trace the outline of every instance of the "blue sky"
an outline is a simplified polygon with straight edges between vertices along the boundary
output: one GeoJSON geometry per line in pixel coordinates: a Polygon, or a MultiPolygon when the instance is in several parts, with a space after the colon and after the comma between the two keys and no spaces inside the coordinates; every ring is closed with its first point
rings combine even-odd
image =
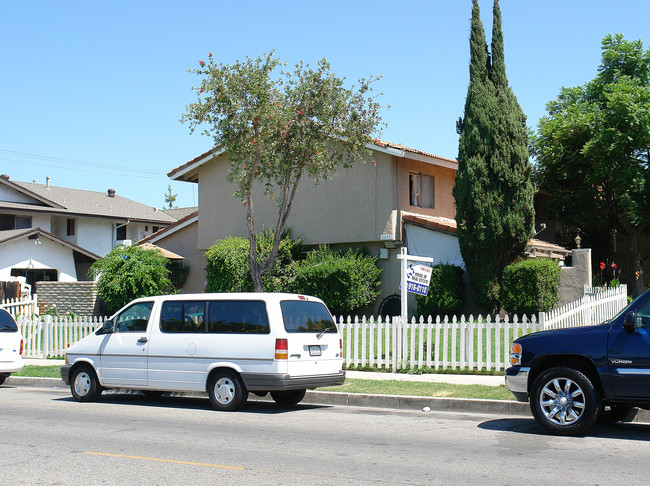
{"type": "MultiPolygon", "coordinates": [[[[120,195],[161,208],[170,182],[165,173],[211,148],[211,139],[198,134],[190,135],[188,126],[178,122],[187,105],[196,98],[190,87],[199,83],[197,76],[186,73],[211,51],[218,62],[229,63],[276,49],[277,56],[291,65],[301,60],[314,64],[325,56],[335,72],[351,81],[370,75],[384,76],[375,87],[384,93],[381,103],[392,107],[382,113],[387,125],[380,138],[450,158],[457,157],[456,119],[462,115],[468,82],[471,0],[387,1],[193,1],[32,1],[0,0],[0,173],[9,174],[13,180],[44,183],[47,175],[53,185],[100,191],[115,188],[120,195]]],[[[587,0],[501,1],[507,73],[512,88],[533,127],[544,114],[546,103],[556,97],[561,87],[579,85],[593,78],[600,62],[600,41],[608,33],[623,33],[628,40],[641,39],[650,47],[647,37],[650,2],[642,0],[587,0]]],[[[198,204],[195,184],[172,183],[179,207],[198,204]]],[[[492,20],[492,0],[480,0],[483,22],[489,39],[492,20]]]]}

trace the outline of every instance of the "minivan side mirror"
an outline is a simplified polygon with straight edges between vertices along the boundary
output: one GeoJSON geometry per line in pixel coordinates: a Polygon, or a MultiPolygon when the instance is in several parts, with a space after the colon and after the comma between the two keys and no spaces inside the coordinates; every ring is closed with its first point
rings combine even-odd
{"type": "Polygon", "coordinates": [[[96,331],[96,335],[101,335],[106,334],[113,333],[114,328],[114,324],[112,320],[108,320],[103,323],[103,324],[101,328],[96,331]]]}
{"type": "Polygon", "coordinates": [[[629,332],[635,331],[636,327],[636,317],[634,312],[628,312],[624,317],[623,324],[623,328],[629,332]]]}

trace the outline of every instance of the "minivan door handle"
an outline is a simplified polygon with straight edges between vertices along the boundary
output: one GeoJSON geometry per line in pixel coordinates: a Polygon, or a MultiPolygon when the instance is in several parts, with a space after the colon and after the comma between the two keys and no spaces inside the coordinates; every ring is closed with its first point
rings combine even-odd
{"type": "Polygon", "coordinates": [[[146,337],[143,337],[139,338],[137,342],[140,343],[146,343],[148,342],[148,338],[146,337]]]}

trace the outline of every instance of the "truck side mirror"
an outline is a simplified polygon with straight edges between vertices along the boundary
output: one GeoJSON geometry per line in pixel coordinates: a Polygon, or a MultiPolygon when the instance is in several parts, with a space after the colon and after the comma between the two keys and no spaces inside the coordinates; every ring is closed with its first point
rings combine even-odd
{"type": "Polygon", "coordinates": [[[636,327],[636,320],[635,313],[633,312],[628,312],[625,316],[623,322],[623,328],[629,332],[635,331],[636,327]]]}
{"type": "Polygon", "coordinates": [[[103,323],[103,324],[101,328],[96,331],[96,335],[100,335],[113,333],[114,328],[114,324],[112,320],[108,320],[103,323]]]}

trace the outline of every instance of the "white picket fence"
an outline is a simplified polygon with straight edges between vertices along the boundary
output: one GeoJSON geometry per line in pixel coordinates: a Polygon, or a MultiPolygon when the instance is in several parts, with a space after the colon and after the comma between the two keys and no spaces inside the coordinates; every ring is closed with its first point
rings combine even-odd
{"type": "Polygon", "coordinates": [[[75,317],[57,317],[48,315],[36,316],[19,315],[16,321],[24,339],[24,358],[47,358],[64,356],[65,349],[71,344],[90,334],[104,322],[105,318],[75,317]]]}
{"type": "Polygon", "coordinates": [[[21,315],[31,317],[38,314],[38,301],[37,296],[35,293],[33,296],[27,299],[18,299],[0,300],[0,308],[7,310],[14,318],[16,318],[21,315]]]}
{"type": "Polygon", "coordinates": [[[340,318],[336,321],[343,334],[344,344],[344,361],[347,367],[373,367],[393,370],[423,368],[443,369],[500,370],[509,366],[509,354],[512,341],[522,335],[535,331],[597,324],[612,318],[627,305],[627,288],[623,285],[616,288],[585,288],[585,295],[582,299],[549,312],[530,317],[525,316],[500,318],[464,316],[451,318],[444,317],[412,319],[404,324],[399,317],[382,320],[378,318],[340,318]]]}
{"type": "Polygon", "coordinates": [[[539,319],[545,330],[598,324],[610,319],[626,306],[628,301],[626,284],[615,287],[589,287],[585,286],[583,298],[555,309],[547,313],[540,313],[539,319]]]}
{"type": "MultiPolygon", "coordinates": [[[[414,318],[405,323],[398,317],[384,319],[371,317],[337,318],[337,323],[342,334],[345,367],[366,367],[392,370],[429,368],[436,369],[502,370],[509,366],[509,354],[512,341],[522,335],[541,330],[596,324],[609,319],[618,313],[628,302],[625,286],[614,289],[585,289],[587,295],[580,300],[556,310],[530,317],[492,317],[414,318]]],[[[62,356],[68,346],[96,330],[106,318],[59,317],[18,315],[17,322],[25,340],[24,356],[42,358],[62,356]]]]}

